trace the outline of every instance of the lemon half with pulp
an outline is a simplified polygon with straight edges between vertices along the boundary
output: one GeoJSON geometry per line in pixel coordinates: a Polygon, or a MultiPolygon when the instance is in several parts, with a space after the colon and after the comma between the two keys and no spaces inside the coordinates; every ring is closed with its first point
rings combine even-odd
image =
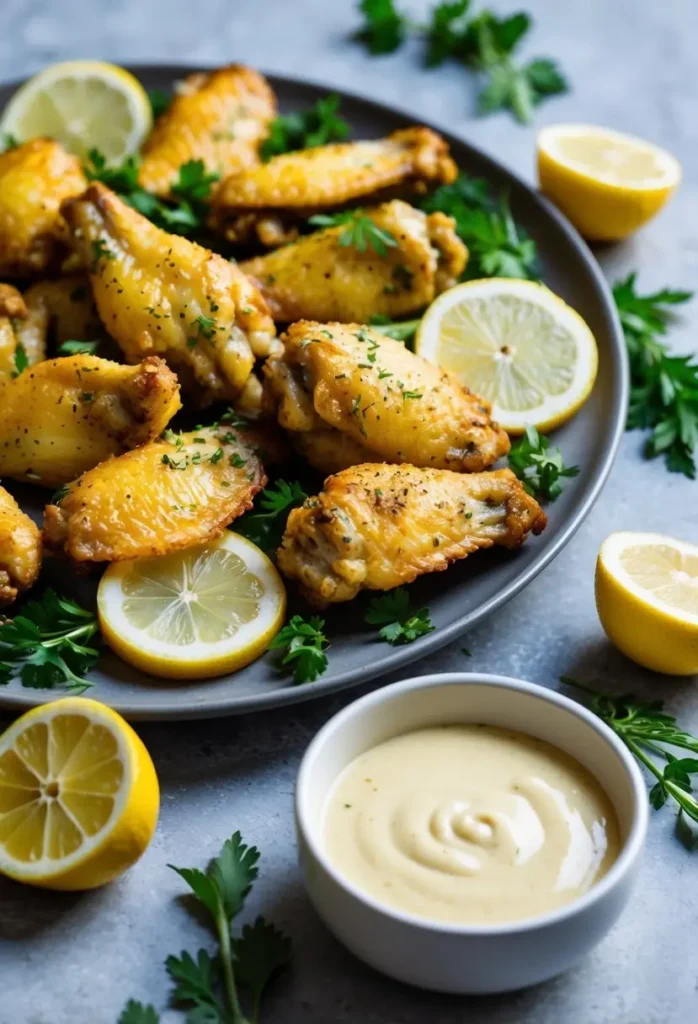
{"type": "Polygon", "coordinates": [[[286,604],[285,587],[274,565],[258,547],[239,535],[228,531],[215,541],[158,558],[132,560],[112,564],[101,579],[98,591],[98,609],[101,630],[107,643],[124,660],[150,674],[172,679],[192,679],[219,676],[240,669],[261,655],[283,623],[286,604]]]}
{"type": "Polygon", "coordinates": [[[678,675],[698,675],[698,545],[658,534],[627,532],[612,533],[604,542],[598,556],[596,572],[596,603],[602,624],[610,640],[626,655],[643,666],[659,672],[678,675]]]}
{"type": "Polygon", "coordinates": [[[541,189],[568,217],[584,237],[593,240],[621,240],[643,225],[662,208],[681,180],[681,166],[669,152],[639,138],[596,126],[565,124],[546,127],[539,133],[537,149],[538,172],[541,189]]]}
{"type": "Polygon", "coordinates": [[[120,715],[95,700],[70,697],[32,709],[0,735],[0,872],[20,882],[56,889],[75,890],[94,888],[117,878],[143,854],[155,831],[159,807],[159,786],[153,763],[142,741],[120,715]]]}
{"type": "Polygon", "coordinates": [[[529,281],[493,278],[459,284],[439,296],[424,315],[416,337],[415,351],[425,358],[456,374],[466,386],[492,403],[494,419],[510,434],[521,434],[529,424],[548,431],[569,419],[585,401],[593,387],[598,365],[597,347],[592,333],[581,316],[545,286],[529,281]]]}

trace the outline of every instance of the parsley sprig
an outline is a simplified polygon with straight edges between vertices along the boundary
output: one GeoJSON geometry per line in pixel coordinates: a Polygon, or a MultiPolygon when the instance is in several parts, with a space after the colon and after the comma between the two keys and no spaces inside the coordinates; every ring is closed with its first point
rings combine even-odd
{"type": "Polygon", "coordinates": [[[287,650],[280,662],[281,667],[292,666],[294,682],[298,684],[314,681],[327,670],[328,660],[325,651],[330,645],[324,632],[325,620],[315,615],[307,621],[300,615],[294,615],[274,638],[269,646],[271,650],[287,650]]]}
{"type": "Polygon", "coordinates": [[[361,253],[366,252],[369,246],[381,257],[385,257],[389,249],[397,246],[398,242],[391,232],[381,227],[368,215],[360,207],[352,210],[342,211],[332,214],[316,214],[309,219],[308,224],[322,228],[343,227],[337,239],[340,246],[345,247],[352,247],[361,253]]]}
{"type": "Polygon", "coordinates": [[[636,288],[637,273],[632,273],[614,286],[613,293],[620,317],[630,362],[631,390],[627,429],[650,429],[651,434],[644,447],[645,458],[652,458],[663,455],[668,469],[696,479],[695,451],[698,444],[698,366],[691,356],[673,356],[661,340],[670,325],[674,308],[687,302],[693,297],[693,292],[664,288],[650,294],[638,295],[636,288]]]}
{"type": "Polygon", "coordinates": [[[662,701],[641,703],[632,695],[615,696],[594,690],[570,677],[563,676],[560,681],[585,693],[588,705],[619,737],[656,780],[649,794],[650,803],[655,810],[660,809],[671,798],[678,806],[677,835],[691,849],[698,848],[696,829],[691,823],[698,823],[698,800],[693,792],[691,776],[698,773],[698,757],[677,757],[670,748],[687,750],[698,755],[698,738],[678,727],[675,717],[664,713],[662,701]],[[663,767],[657,763],[657,756],[667,763],[663,767]]]}
{"type": "Polygon", "coordinates": [[[348,124],[339,114],[340,98],[335,94],[331,94],[317,101],[309,110],[280,115],[271,122],[268,138],[263,141],[260,147],[261,160],[267,161],[277,155],[345,140],[349,136],[350,128],[348,124]]]}
{"type": "Polygon", "coordinates": [[[257,499],[259,510],[252,510],[234,523],[235,532],[240,533],[266,552],[273,552],[279,547],[290,511],[302,503],[308,497],[298,481],[288,482],[280,478],[261,492],[257,499]]]}
{"type": "Polygon", "coordinates": [[[84,677],[99,658],[99,650],[86,644],[100,632],[96,615],[70,599],[59,596],[53,589],[46,589],[40,598],[26,601],[13,619],[0,622],[0,684],[6,684],[18,677],[25,687],[43,689],[61,687],[75,694],[84,693],[92,684],[84,677]]]}
{"type": "Polygon", "coordinates": [[[370,317],[369,323],[376,328],[379,332],[399,341],[408,342],[412,339],[420,323],[420,319],[415,319],[407,321],[391,321],[389,317],[381,314],[375,314],[370,317]]]}
{"type": "Polygon", "coordinates": [[[87,354],[94,355],[101,342],[94,341],[66,340],[58,348],[58,355],[63,356],[67,356],[79,354],[87,354]]]}
{"type": "Polygon", "coordinates": [[[380,639],[392,645],[400,645],[410,643],[434,630],[427,606],[416,610],[412,610],[409,594],[405,588],[397,588],[379,597],[373,598],[369,603],[364,619],[367,624],[382,626],[378,634],[380,639]]]}
{"type": "Polygon", "coordinates": [[[574,477],[579,474],[579,467],[573,466],[565,467],[560,449],[549,447],[550,443],[546,436],[538,433],[534,426],[528,425],[522,438],[511,447],[508,457],[509,467],[522,482],[525,490],[534,497],[554,501],[562,494],[562,479],[574,477]]]}
{"type": "Polygon", "coordinates": [[[29,365],[29,360],[24,346],[19,342],[17,341],[13,358],[14,369],[12,371],[12,377],[15,378],[19,376],[29,365]]]}

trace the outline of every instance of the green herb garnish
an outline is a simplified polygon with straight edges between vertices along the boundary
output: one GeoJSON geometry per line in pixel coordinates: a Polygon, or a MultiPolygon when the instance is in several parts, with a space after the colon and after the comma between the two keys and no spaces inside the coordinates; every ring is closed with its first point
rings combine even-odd
{"type": "Polygon", "coordinates": [[[410,643],[434,630],[427,606],[416,610],[411,609],[410,597],[406,589],[401,587],[393,590],[379,597],[373,598],[369,603],[364,619],[367,624],[382,626],[378,634],[381,640],[394,645],[410,643]]]}
{"type": "Polygon", "coordinates": [[[260,155],[265,162],[277,155],[345,140],[350,132],[349,124],[338,114],[340,101],[335,93],[317,101],[314,107],[306,111],[280,115],[271,123],[268,138],[261,144],[260,155]]]}
{"type": "Polygon", "coordinates": [[[58,349],[58,354],[62,356],[67,356],[79,354],[88,354],[93,355],[99,346],[100,341],[89,341],[69,340],[62,343],[58,349]]]}
{"type": "MultiPolygon", "coordinates": [[[[389,317],[381,314],[375,314],[370,317],[370,325],[374,327],[380,333],[399,341],[406,342],[410,341],[416,332],[421,319],[417,319],[401,322],[391,321],[389,317]]],[[[391,376],[391,374],[383,374],[386,376],[391,376]]]]}
{"type": "Polygon", "coordinates": [[[324,633],[325,621],[316,615],[307,621],[300,615],[294,615],[274,638],[269,646],[271,650],[288,649],[280,662],[280,666],[292,666],[294,682],[298,684],[314,681],[327,670],[328,661],[325,651],[330,645],[324,633]]]}
{"type": "Polygon", "coordinates": [[[321,228],[344,227],[337,239],[340,246],[345,247],[351,246],[361,253],[365,253],[370,245],[377,254],[382,257],[386,256],[389,248],[397,247],[398,243],[394,236],[387,230],[379,227],[371,217],[358,209],[330,214],[318,214],[311,217],[308,223],[321,228]]]}
{"type": "Polygon", "coordinates": [[[240,533],[266,552],[274,551],[279,547],[289,513],[295,507],[299,506],[308,496],[297,481],[288,482],[280,479],[262,491],[257,500],[260,511],[252,510],[234,523],[235,532],[240,533]]]}
{"type": "Polygon", "coordinates": [[[169,107],[172,100],[171,96],[167,91],[160,89],[148,89],[148,96],[151,106],[153,118],[156,119],[162,115],[169,107]]]}
{"type": "Polygon", "coordinates": [[[19,376],[29,365],[29,360],[25,348],[21,343],[17,342],[13,358],[14,368],[12,372],[12,377],[15,378],[19,376]]]}
{"type": "Polygon", "coordinates": [[[109,261],[116,259],[116,254],[109,248],[104,239],[99,238],[92,241],[91,245],[92,255],[92,261],[90,269],[92,273],[96,273],[100,262],[103,258],[109,261]]]}
{"type": "Polygon", "coordinates": [[[134,1000],[129,1000],[119,1017],[117,1024],[159,1024],[161,1018],[154,1008],[151,1004],[146,1005],[134,1000]]]}
{"type": "Polygon", "coordinates": [[[396,10],[394,0],[361,0],[358,7],[364,16],[365,22],[363,27],[357,34],[357,38],[364,43],[372,54],[377,55],[394,52],[405,40],[409,26],[406,18],[396,10]]]}
{"type": "Polygon", "coordinates": [[[562,492],[561,479],[577,476],[580,470],[578,466],[565,467],[560,449],[549,447],[550,442],[546,436],[539,434],[535,427],[528,425],[520,440],[512,446],[508,456],[509,467],[522,482],[526,492],[535,497],[553,501],[557,499],[562,492]]]}

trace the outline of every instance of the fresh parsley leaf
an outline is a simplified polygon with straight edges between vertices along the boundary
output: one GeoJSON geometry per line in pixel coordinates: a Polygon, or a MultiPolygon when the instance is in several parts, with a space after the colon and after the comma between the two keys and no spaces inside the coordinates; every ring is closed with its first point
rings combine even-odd
{"type": "Polygon", "coordinates": [[[14,364],[14,368],[12,372],[12,377],[15,378],[19,376],[29,365],[29,360],[24,346],[19,341],[16,344],[13,360],[14,364]]]}
{"type": "Polygon", "coordinates": [[[152,110],[153,118],[156,119],[162,115],[169,108],[172,98],[170,94],[166,91],[161,89],[151,89],[147,91],[152,110]]]}
{"type": "Polygon", "coordinates": [[[152,1005],[145,1005],[134,1000],[129,1000],[118,1019],[118,1024],[159,1024],[160,1018],[158,1014],[152,1005]]]}
{"type": "Polygon", "coordinates": [[[46,689],[62,687],[74,694],[82,693],[92,685],[84,676],[95,664],[99,656],[99,650],[85,645],[99,632],[97,617],[70,599],[58,596],[54,590],[46,589],[40,598],[25,601],[13,619],[0,622],[0,678],[4,684],[18,676],[25,687],[46,689]]]}
{"type": "Polygon", "coordinates": [[[90,341],[68,340],[59,345],[58,354],[61,356],[67,356],[79,354],[87,354],[94,355],[99,345],[100,341],[90,341]]]}
{"type": "Polygon", "coordinates": [[[195,208],[197,204],[209,198],[213,184],[220,180],[220,174],[215,172],[207,172],[203,159],[191,160],[180,166],[177,178],[173,184],[171,190],[174,195],[188,202],[195,208]]]}
{"type": "Polygon", "coordinates": [[[379,632],[380,639],[393,645],[410,643],[434,630],[429,614],[429,610],[425,606],[415,611],[411,607],[410,598],[406,589],[401,587],[390,591],[382,596],[373,598],[369,604],[363,620],[370,625],[379,625],[383,627],[379,632]]]}
{"type": "Polygon", "coordinates": [[[4,152],[17,148],[22,144],[16,136],[11,133],[4,133],[1,140],[2,150],[4,152]]]}
{"type": "Polygon", "coordinates": [[[390,53],[398,49],[406,37],[408,26],[407,19],[396,10],[394,0],[361,0],[359,8],[364,17],[364,25],[357,33],[357,38],[366,45],[370,53],[377,55],[390,53]]]}
{"type": "Polygon", "coordinates": [[[94,148],[88,152],[88,160],[84,169],[88,180],[100,181],[117,193],[128,193],[139,187],[138,180],[140,161],[136,155],[127,156],[121,165],[114,166],[108,165],[105,156],[98,150],[94,148]]]}
{"type": "Polygon", "coordinates": [[[333,214],[319,214],[312,216],[309,220],[309,224],[322,228],[343,227],[337,239],[340,246],[345,247],[351,246],[361,253],[366,252],[369,244],[380,257],[386,257],[389,248],[396,247],[398,243],[392,233],[376,224],[374,220],[360,209],[348,211],[343,211],[333,214]]]}
{"type": "Polygon", "coordinates": [[[269,649],[274,650],[288,649],[280,662],[280,666],[293,666],[294,683],[299,684],[314,681],[327,670],[328,661],[325,652],[330,645],[324,633],[325,622],[321,617],[313,616],[307,621],[300,615],[294,615],[272,640],[269,649]]]}
{"type": "Polygon", "coordinates": [[[349,136],[350,128],[348,124],[339,114],[340,98],[335,94],[331,94],[317,101],[315,105],[308,110],[278,116],[270,125],[268,138],[263,141],[260,147],[260,156],[264,162],[277,155],[345,140],[349,136]]]}
{"type": "Polygon", "coordinates": [[[235,532],[240,533],[266,552],[274,551],[279,547],[290,511],[304,502],[308,495],[297,481],[288,482],[280,479],[261,492],[257,499],[260,511],[252,510],[234,523],[235,532]]]}
{"type": "Polygon", "coordinates": [[[245,925],[239,938],[233,939],[232,950],[235,961],[235,975],[238,982],[248,988],[252,995],[253,1010],[252,1015],[253,1020],[259,1020],[261,1001],[268,985],[290,962],[292,954],[292,940],[260,915],[252,925],[245,925]]]}
{"type": "Polygon", "coordinates": [[[508,456],[509,467],[522,482],[525,490],[534,497],[555,501],[562,492],[561,479],[573,477],[579,474],[579,466],[565,467],[560,449],[549,447],[550,442],[546,436],[539,434],[535,427],[529,424],[520,440],[512,446],[508,456]]]}
{"type": "Polygon", "coordinates": [[[673,356],[661,340],[671,323],[674,307],[688,302],[693,296],[692,292],[665,288],[651,294],[639,295],[636,290],[636,273],[632,273],[614,286],[613,293],[621,321],[630,363],[631,389],[627,429],[644,429],[652,431],[644,449],[645,458],[652,458],[663,455],[669,471],[682,473],[693,480],[696,476],[696,448],[698,444],[698,365],[691,356],[673,356]]]}
{"type": "Polygon", "coordinates": [[[92,260],[90,269],[92,273],[96,273],[100,262],[103,258],[109,261],[116,259],[116,255],[108,246],[104,239],[100,238],[92,241],[91,245],[92,255],[92,260]]]}
{"type": "Polygon", "coordinates": [[[472,0],[455,0],[455,2],[446,2],[440,3],[431,11],[431,20],[426,33],[427,49],[425,59],[426,67],[435,67],[440,65],[449,57],[458,57],[463,43],[463,39],[467,26],[467,16],[472,0]]]}
{"type": "Polygon", "coordinates": [[[416,319],[408,321],[398,322],[391,321],[387,316],[380,314],[375,314],[370,317],[369,323],[376,328],[377,331],[399,341],[408,342],[412,339],[420,323],[420,319],[416,319]]]}
{"type": "Polygon", "coordinates": [[[223,1024],[228,1020],[225,1008],[216,992],[220,976],[219,964],[209,956],[206,950],[200,949],[195,960],[186,951],[178,958],[172,955],[167,958],[166,963],[167,972],[175,983],[172,993],[172,1002],[198,1012],[197,1021],[210,1021],[223,1024]]]}

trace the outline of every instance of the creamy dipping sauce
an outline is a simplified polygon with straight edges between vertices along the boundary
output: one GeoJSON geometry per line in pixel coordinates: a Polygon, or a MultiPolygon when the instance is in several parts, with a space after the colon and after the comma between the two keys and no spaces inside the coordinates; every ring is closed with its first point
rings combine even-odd
{"type": "Polygon", "coordinates": [[[618,826],[612,805],[596,779],[578,762],[550,744],[520,733],[489,726],[465,725],[426,728],[386,741],[356,758],[337,778],[324,807],[323,834],[325,851],[332,864],[357,887],[384,904],[427,918],[470,924],[488,924],[534,917],[577,899],[607,872],[619,852],[618,826]]]}

